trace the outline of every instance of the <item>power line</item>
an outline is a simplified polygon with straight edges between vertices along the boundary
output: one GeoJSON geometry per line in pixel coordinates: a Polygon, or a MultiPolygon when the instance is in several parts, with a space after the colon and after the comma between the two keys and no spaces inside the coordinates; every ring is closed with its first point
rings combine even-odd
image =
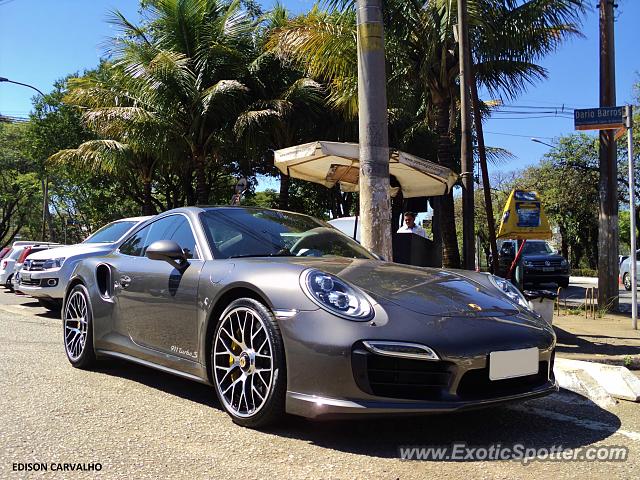
{"type": "Polygon", "coordinates": [[[573,119],[573,116],[569,117],[570,116],[552,115],[542,115],[538,116],[527,116],[505,117],[501,117],[491,118],[494,120],[502,120],[525,119],[531,119],[548,118],[552,118],[565,119],[569,120],[573,119]]]}
{"type": "MultiPolygon", "coordinates": [[[[485,131],[485,133],[497,135],[510,136],[515,137],[528,138],[528,139],[532,138],[532,135],[528,135],[512,134],[508,133],[500,132],[485,131]]],[[[553,140],[553,137],[548,137],[537,135],[533,135],[534,138],[540,138],[544,139],[553,140]]]]}

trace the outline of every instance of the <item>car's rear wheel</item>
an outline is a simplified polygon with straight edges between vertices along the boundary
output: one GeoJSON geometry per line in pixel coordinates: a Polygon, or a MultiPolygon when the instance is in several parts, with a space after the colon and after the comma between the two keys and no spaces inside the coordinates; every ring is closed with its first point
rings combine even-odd
{"type": "Polygon", "coordinates": [[[96,358],[93,343],[93,324],[92,311],[88,291],[84,285],[79,284],[74,287],[69,294],[64,305],[63,318],[63,330],[65,350],[69,361],[74,367],[82,369],[89,369],[95,364],[96,358]]]}
{"type": "Polygon", "coordinates": [[[631,284],[630,275],[627,273],[626,272],[623,276],[623,283],[625,290],[630,291],[631,291],[632,287],[631,284]]]}
{"type": "Polygon", "coordinates": [[[5,283],[5,287],[11,291],[12,292],[14,291],[13,286],[13,281],[12,283],[13,278],[13,274],[10,274],[5,283]]]}
{"type": "Polygon", "coordinates": [[[286,376],[285,355],[282,339],[278,325],[273,315],[262,303],[250,298],[242,298],[234,301],[226,308],[219,320],[212,340],[211,363],[213,380],[218,398],[223,407],[236,423],[246,427],[259,428],[277,422],[284,414],[286,387],[286,376]]]}

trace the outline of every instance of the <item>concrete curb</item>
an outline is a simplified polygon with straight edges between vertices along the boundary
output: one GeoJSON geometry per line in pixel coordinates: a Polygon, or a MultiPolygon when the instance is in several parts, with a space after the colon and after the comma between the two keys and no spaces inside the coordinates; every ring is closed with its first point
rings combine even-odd
{"type": "Polygon", "coordinates": [[[616,398],[637,402],[640,401],[640,380],[625,367],[585,361],[556,358],[554,368],[554,373],[561,387],[587,397],[602,408],[607,408],[616,404],[616,398]]]}
{"type": "Polygon", "coordinates": [[[580,361],[601,363],[607,365],[619,366],[628,368],[630,370],[640,370],[640,355],[605,355],[583,354],[574,353],[566,354],[566,352],[556,353],[557,357],[555,358],[561,358],[569,360],[576,360],[580,361]]]}
{"type": "Polygon", "coordinates": [[[600,407],[606,409],[615,406],[617,402],[590,374],[583,370],[559,365],[557,359],[554,368],[554,373],[560,387],[586,397],[600,407]]]}

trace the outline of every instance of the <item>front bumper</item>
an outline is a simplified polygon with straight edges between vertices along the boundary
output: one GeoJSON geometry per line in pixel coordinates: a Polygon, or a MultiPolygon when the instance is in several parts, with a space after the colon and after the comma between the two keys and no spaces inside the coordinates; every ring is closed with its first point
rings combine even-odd
{"type": "Polygon", "coordinates": [[[16,287],[25,294],[37,298],[62,300],[64,296],[66,286],[74,266],[69,265],[68,268],[66,262],[61,268],[33,271],[25,271],[24,269],[20,272],[19,281],[16,287]]]}
{"type": "Polygon", "coordinates": [[[363,414],[385,415],[434,413],[478,408],[541,396],[558,391],[553,374],[553,355],[556,339],[551,328],[528,314],[523,314],[531,321],[508,317],[456,318],[429,317],[411,312],[401,307],[387,304],[384,308],[376,306],[376,316],[372,322],[354,322],[337,318],[322,310],[311,312],[299,312],[292,318],[280,319],[279,323],[285,345],[288,381],[286,403],[286,412],[310,418],[352,416],[363,414]],[[539,351],[539,374],[494,382],[488,380],[489,352],[537,347],[539,351]],[[416,343],[432,348],[440,356],[438,361],[422,360],[379,362],[379,356],[364,350],[362,340],[381,340],[416,343]]]}
{"type": "Polygon", "coordinates": [[[524,274],[523,278],[525,283],[560,283],[564,281],[568,281],[570,275],[568,269],[550,272],[546,272],[536,269],[525,268],[524,274]]]}

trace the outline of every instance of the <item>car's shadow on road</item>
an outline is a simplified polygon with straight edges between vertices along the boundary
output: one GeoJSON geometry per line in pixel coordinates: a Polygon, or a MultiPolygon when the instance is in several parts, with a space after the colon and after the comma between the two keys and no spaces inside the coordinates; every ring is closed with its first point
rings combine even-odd
{"type": "Polygon", "coordinates": [[[593,354],[613,356],[636,355],[640,355],[640,346],[629,345],[624,343],[624,340],[637,340],[637,337],[612,337],[605,335],[583,335],[577,336],[559,327],[554,325],[554,329],[557,337],[557,344],[556,351],[570,353],[578,352],[581,354],[593,354]],[[610,339],[623,342],[620,344],[616,344],[606,341],[610,339]]]}
{"type": "MultiPolygon", "coordinates": [[[[620,428],[621,423],[618,417],[582,397],[559,394],[514,405],[452,414],[443,414],[413,417],[371,418],[353,420],[311,421],[297,417],[288,417],[278,426],[263,430],[263,434],[296,439],[332,450],[378,458],[399,458],[399,446],[450,446],[454,443],[464,442],[470,447],[487,447],[499,443],[503,446],[522,444],[527,448],[549,448],[560,445],[564,448],[576,448],[599,442],[607,438],[620,428]],[[564,413],[569,401],[571,405],[580,404],[580,418],[573,418],[570,413],[564,413]]],[[[212,387],[125,362],[109,360],[98,367],[101,373],[128,379],[176,396],[216,409],[221,410],[212,387]]],[[[232,425],[229,418],[229,428],[243,428],[232,425]]]]}

